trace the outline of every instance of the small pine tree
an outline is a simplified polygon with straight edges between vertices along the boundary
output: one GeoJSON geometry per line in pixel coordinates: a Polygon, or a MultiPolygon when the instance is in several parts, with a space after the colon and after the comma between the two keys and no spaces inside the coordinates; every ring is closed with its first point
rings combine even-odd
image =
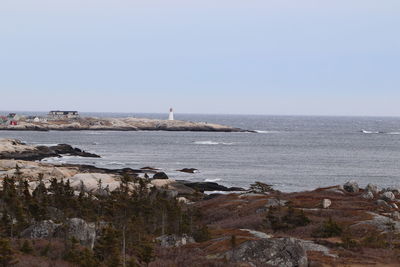
{"type": "Polygon", "coordinates": [[[33,249],[30,242],[27,240],[26,239],[20,249],[20,251],[26,254],[31,254],[33,251],[33,249]]]}
{"type": "Polygon", "coordinates": [[[8,239],[0,239],[0,266],[3,267],[8,267],[16,264],[19,262],[15,259],[14,255],[14,251],[11,247],[10,243],[8,239]]]}

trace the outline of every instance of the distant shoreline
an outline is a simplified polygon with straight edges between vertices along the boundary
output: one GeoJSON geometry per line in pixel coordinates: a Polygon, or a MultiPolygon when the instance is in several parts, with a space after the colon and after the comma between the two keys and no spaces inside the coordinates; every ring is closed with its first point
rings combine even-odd
{"type": "Polygon", "coordinates": [[[194,122],[175,120],[163,120],[139,118],[105,118],[83,117],[79,118],[60,120],[50,120],[38,122],[23,120],[19,120],[16,125],[0,125],[0,131],[88,131],[86,130],[95,131],[182,131],[205,132],[254,132],[237,128],[218,124],[202,122],[194,122]]]}

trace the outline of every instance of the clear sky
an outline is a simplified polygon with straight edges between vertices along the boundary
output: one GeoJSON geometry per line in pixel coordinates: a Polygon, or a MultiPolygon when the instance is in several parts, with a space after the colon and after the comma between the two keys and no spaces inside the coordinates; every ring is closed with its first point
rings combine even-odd
{"type": "Polygon", "coordinates": [[[163,0],[0,0],[0,110],[30,110],[69,109],[85,111],[146,112],[167,112],[170,106],[183,113],[289,114],[294,115],[355,115],[400,116],[400,0],[163,0]]]}

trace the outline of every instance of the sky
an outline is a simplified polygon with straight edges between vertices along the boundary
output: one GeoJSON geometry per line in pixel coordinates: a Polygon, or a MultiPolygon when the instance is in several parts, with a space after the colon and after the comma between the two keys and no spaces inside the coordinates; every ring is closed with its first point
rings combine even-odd
{"type": "Polygon", "coordinates": [[[170,106],[178,113],[251,114],[294,115],[400,116],[400,0],[394,0],[207,0],[27,0],[0,0],[0,110],[46,111],[56,109],[108,112],[167,112],[170,106]]]}

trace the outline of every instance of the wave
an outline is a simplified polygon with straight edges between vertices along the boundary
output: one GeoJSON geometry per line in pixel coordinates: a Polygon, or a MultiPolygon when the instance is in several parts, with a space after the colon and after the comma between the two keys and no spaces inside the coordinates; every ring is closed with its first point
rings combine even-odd
{"type": "Polygon", "coordinates": [[[362,130],[361,132],[365,134],[378,134],[381,132],[377,131],[372,131],[362,130]]]}
{"type": "Polygon", "coordinates": [[[400,132],[389,132],[386,134],[391,135],[400,135],[400,132]]]}
{"type": "Polygon", "coordinates": [[[207,141],[195,141],[194,144],[201,145],[233,145],[234,143],[227,142],[223,142],[207,141]]]}
{"type": "Polygon", "coordinates": [[[262,130],[256,130],[253,132],[265,134],[278,133],[278,131],[274,131],[262,130]]]}
{"type": "Polygon", "coordinates": [[[103,165],[119,165],[123,166],[127,164],[120,162],[108,162],[103,165]]]}
{"type": "Polygon", "coordinates": [[[206,179],[203,181],[208,182],[217,182],[222,180],[218,178],[214,179],[206,179]]]}

